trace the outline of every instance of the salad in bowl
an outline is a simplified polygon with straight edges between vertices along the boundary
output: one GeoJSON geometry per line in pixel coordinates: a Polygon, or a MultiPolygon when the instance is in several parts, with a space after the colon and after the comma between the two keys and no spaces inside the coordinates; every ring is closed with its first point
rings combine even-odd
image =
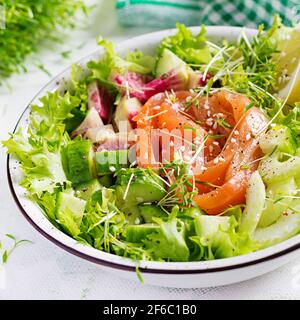
{"type": "Polygon", "coordinates": [[[233,257],[263,249],[293,237],[300,232],[300,115],[300,71],[300,31],[296,28],[285,27],[276,16],[272,28],[265,31],[261,26],[256,35],[250,39],[243,30],[236,41],[206,39],[206,30],[204,25],[197,35],[183,25],[177,24],[177,33],[164,38],[152,56],[139,51],[131,51],[124,57],[119,55],[110,41],[98,39],[105,52],[100,59],[89,61],[85,70],[79,65],[72,66],[72,75],[64,90],[50,91],[40,99],[40,103],[31,106],[28,127],[12,133],[10,139],[3,142],[9,153],[18,159],[23,173],[22,187],[26,189],[26,196],[38,204],[44,214],[54,226],[79,242],[108,253],[137,260],[175,262],[199,261],[233,257]]]}

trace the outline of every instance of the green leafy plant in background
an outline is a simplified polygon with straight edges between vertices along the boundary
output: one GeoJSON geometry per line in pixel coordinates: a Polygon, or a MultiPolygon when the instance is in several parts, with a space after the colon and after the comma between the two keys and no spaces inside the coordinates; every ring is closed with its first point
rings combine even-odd
{"type": "Polygon", "coordinates": [[[0,6],[4,7],[5,17],[5,28],[0,29],[0,84],[13,73],[27,70],[24,64],[25,58],[30,54],[37,51],[41,45],[43,39],[59,41],[58,29],[70,28],[74,27],[75,13],[79,11],[87,12],[87,8],[82,0],[23,0],[16,1],[12,0],[0,0],[0,6]]]}

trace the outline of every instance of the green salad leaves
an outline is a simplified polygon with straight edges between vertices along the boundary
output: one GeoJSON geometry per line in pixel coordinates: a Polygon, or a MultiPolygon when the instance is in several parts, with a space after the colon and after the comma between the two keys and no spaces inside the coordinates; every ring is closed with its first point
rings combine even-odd
{"type": "Polygon", "coordinates": [[[176,217],[176,212],[179,208],[174,207],[172,211],[169,216],[167,221],[157,218],[153,218],[153,221],[158,224],[159,227],[155,233],[151,233],[144,242],[149,251],[153,255],[156,260],[164,259],[174,261],[189,261],[189,250],[185,241],[185,227],[183,222],[176,217]]]}
{"type": "Polygon", "coordinates": [[[206,35],[206,30],[203,25],[199,33],[195,37],[192,33],[190,29],[183,25],[177,22],[177,34],[163,39],[158,49],[159,54],[165,47],[173,52],[179,57],[186,62],[190,64],[205,64],[209,63],[212,57],[211,51],[207,43],[205,35],[206,35]]]}
{"type": "MultiPolygon", "coordinates": [[[[3,143],[9,153],[19,159],[23,177],[21,184],[27,191],[27,195],[39,205],[49,220],[58,228],[79,242],[100,250],[136,260],[175,261],[181,262],[207,260],[231,257],[251,252],[286,239],[300,232],[299,215],[300,152],[298,143],[300,130],[299,103],[289,104],[276,96],[276,88],[280,74],[278,67],[278,47],[282,38],[277,35],[283,27],[279,18],[275,17],[274,26],[265,32],[261,26],[253,39],[249,39],[243,30],[237,42],[221,41],[214,43],[207,40],[204,26],[196,36],[182,24],[177,25],[177,33],[162,40],[154,57],[138,51],[129,52],[124,58],[119,56],[112,43],[99,37],[98,42],[105,52],[103,59],[88,62],[88,71],[85,75],[79,65],[72,68],[72,78],[65,90],[50,92],[40,99],[40,104],[31,106],[27,133],[20,129],[3,143]],[[85,136],[73,134],[90,113],[91,96],[103,87],[111,100],[111,108],[127,95],[131,104],[140,107],[148,98],[149,91],[162,92],[173,89],[165,85],[167,80],[180,87],[188,84],[190,75],[197,77],[197,86],[190,90],[198,96],[208,97],[219,90],[246,94],[252,102],[247,108],[254,106],[262,109],[269,119],[267,134],[258,133],[254,142],[260,146],[263,153],[257,161],[257,171],[251,176],[246,195],[246,203],[230,207],[217,216],[209,216],[195,205],[194,196],[198,193],[191,175],[190,164],[175,159],[161,166],[159,170],[137,167],[135,161],[114,165],[104,165],[101,161],[107,155],[99,142],[86,141],[85,136]],[[174,71],[163,67],[159,77],[155,78],[158,61],[166,48],[169,57],[180,67],[174,71]],[[127,86],[125,92],[118,89],[129,81],[134,88],[127,86]],[[172,177],[168,177],[168,172],[173,172],[172,177]],[[146,92],[140,92],[147,86],[146,92]]],[[[112,139],[110,153],[119,158],[129,151],[116,148],[112,139]]],[[[130,122],[137,111],[125,105],[122,111],[130,122]]],[[[221,116],[218,123],[224,131],[234,129],[221,116]]],[[[200,154],[207,139],[224,137],[220,135],[213,137],[208,133],[196,150],[200,154]]],[[[218,189],[219,185],[203,182],[204,187],[218,189]]],[[[254,163],[247,164],[240,170],[246,170],[254,163]]]]}

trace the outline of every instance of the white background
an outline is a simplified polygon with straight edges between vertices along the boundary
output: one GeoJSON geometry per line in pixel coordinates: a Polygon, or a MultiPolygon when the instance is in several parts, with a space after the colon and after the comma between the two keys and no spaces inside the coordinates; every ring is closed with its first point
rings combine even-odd
{"type": "MultiPolygon", "coordinates": [[[[6,289],[0,283],[0,299],[214,299],[300,299],[300,259],[274,272],[249,281],[224,287],[200,289],[172,289],[146,286],[139,283],[134,283],[118,278],[117,272],[110,274],[105,272],[98,266],[67,253],[44,238],[28,223],[19,211],[14,202],[8,188],[6,174],[6,157],[4,149],[0,147],[0,238],[5,248],[11,246],[11,241],[5,237],[5,233],[11,233],[19,239],[30,239],[34,244],[25,244],[17,249],[10,258],[4,270],[0,269],[0,280],[6,276],[6,289]]],[[[107,0],[90,2],[102,2],[88,19],[84,22],[82,27],[69,33],[62,45],[49,48],[42,48],[39,56],[46,68],[54,76],[70,64],[70,60],[74,61],[96,49],[95,38],[99,34],[115,42],[140,34],[151,31],[143,29],[124,29],[118,26],[115,14],[112,10],[114,1],[107,0]],[[73,47],[69,60],[61,58],[60,53],[73,47]],[[75,49],[83,43],[82,49],[75,49]]],[[[11,89],[0,87],[0,140],[7,139],[8,131],[12,131],[22,111],[41,87],[49,81],[49,76],[37,69],[31,68],[27,74],[15,76],[10,80],[11,89]]]]}

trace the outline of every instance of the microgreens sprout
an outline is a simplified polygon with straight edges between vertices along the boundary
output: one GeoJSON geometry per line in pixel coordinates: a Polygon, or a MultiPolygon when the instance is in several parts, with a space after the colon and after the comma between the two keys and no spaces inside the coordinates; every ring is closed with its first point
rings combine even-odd
{"type": "Polygon", "coordinates": [[[127,185],[123,196],[123,200],[125,200],[127,196],[131,183],[134,177],[134,172],[133,174],[132,172],[127,185]]]}
{"type": "MultiPolygon", "coordinates": [[[[29,240],[17,240],[14,236],[10,234],[6,234],[6,238],[7,237],[13,240],[13,245],[10,250],[5,249],[2,255],[2,262],[3,264],[7,263],[8,259],[15,250],[18,247],[22,244],[27,243],[33,243],[29,240]]],[[[0,241],[0,250],[2,247],[2,245],[0,241]]]]}

